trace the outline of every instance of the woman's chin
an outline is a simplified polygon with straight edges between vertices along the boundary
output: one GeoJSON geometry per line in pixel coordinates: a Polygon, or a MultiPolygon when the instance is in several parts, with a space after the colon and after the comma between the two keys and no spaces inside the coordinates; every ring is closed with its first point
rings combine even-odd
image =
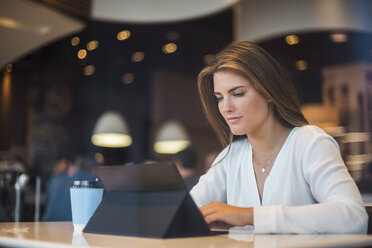
{"type": "Polygon", "coordinates": [[[244,135],[247,133],[242,130],[235,130],[231,129],[231,132],[232,134],[237,136],[244,135]]]}

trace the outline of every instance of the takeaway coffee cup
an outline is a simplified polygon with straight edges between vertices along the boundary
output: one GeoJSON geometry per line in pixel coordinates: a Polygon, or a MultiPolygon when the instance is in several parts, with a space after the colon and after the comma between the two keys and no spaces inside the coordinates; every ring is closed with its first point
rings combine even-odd
{"type": "Polygon", "coordinates": [[[82,231],[90,219],[93,214],[100,203],[102,199],[103,193],[103,185],[98,179],[93,181],[81,180],[74,181],[70,188],[71,207],[72,213],[72,220],[74,228],[74,231],[82,231]]]}

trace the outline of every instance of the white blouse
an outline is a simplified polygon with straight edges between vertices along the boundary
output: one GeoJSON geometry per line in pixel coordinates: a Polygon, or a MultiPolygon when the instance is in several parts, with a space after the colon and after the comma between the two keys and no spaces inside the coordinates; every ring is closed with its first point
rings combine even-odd
{"type": "Polygon", "coordinates": [[[254,233],[367,233],[368,216],[365,210],[358,188],[349,173],[340,155],[338,146],[335,140],[321,129],[315,126],[308,125],[306,126],[293,128],[281,149],[265,182],[262,200],[261,204],[252,162],[252,149],[248,140],[244,139],[233,142],[229,151],[228,146],[219,154],[215,161],[216,165],[200,178],[199,182],[190,192],[196,204],[200,207],[212,201],[218,201],[240,207],[254,207],[254,233]]]}

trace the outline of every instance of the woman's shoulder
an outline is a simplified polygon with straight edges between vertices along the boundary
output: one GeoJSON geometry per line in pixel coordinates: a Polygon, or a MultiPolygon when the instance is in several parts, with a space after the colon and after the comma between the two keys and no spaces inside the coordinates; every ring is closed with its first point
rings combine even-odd
{"type": "Polygon", "coordinates": [[[216,156],[215,162],[221,161],[231,161],[231,159],[233,159],[237,157],[237,155],[243,153],[241,152],[246,152],[249,144],[249,142],[247,138],[242,138],[234,141],[232,143],[228,145],[221,151],[217,157],[216,156]]]}
{"type": "Polygon", "coordinates": [[[306,126],[296,127],[294,128],[292,137],[293,143],[296,146],[301,145],[307,147],[315,145],[318,142],[322,140],[325,141],[325,140],[330,141],[333,143],[337,144],[337,142],[328,134],[322,129],[320,127],[313,125],[304,125],[306,126]]]}
{"type": "Polygon", "coordinates": [[[294,135],[295,137],[299,137],[309,139],[307,140],[312,139],[321,136],[329,136],[324,130],[317,126],[313,125],[304,125],[306,126],[296,127],[293,129],[294,135]]]}

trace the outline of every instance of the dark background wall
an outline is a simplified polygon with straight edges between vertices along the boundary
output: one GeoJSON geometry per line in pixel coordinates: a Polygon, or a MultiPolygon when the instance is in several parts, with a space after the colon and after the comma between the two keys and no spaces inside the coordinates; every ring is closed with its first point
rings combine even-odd
{"type": "Polygon", "coordinates": [[[198,101],[196,89],[196,77],[203,65],[203,57],[208,54],[217,52],[232,40],[232,10],[229,9],[221,13],[193,21],[151,25],[130,25],[89,21],[85,30],[34,52],[14,64],[10,74],[12,78],[9,106],[3,108],[1,118],[6,119],[1,125],[2,135],[1,150],[10,150],[21,146],[25,151],[25,159],[30,170],[46,178],[51,174],[54,160],[61,151],[67,150],[72,153],[87,153],[93,155],[98,151],[104,155],[106,164],[120,164],[158,158],[152,149],[153,137],[157,127],[163,122],[169,119],[181,121],[189,132],[199,155],[198,164],[202,167],[203,155],[210,150],[219,149],[215,138],[203,116],[198,101]],[[129,148],[103,149],[92,145],[90,139],[95,123],[100,115],[107,110],[116,110],[126,118],[134,142],[129,148]],[[78,59],[77,52],[92,40],[96,40],[100,43],[96,50],[90,51],[85,59],[78,59]],[[177,52],[170,54],[164,54],[161,47],[168,42],[174,42],[178,47],[177,52]],[[128,30],[132,33],[129,39],[120,42],[116,37],[119,31],[128,30]],[[138,51],[142,51],[146,57],[140,62],[132,62],[131,55],[138,51]],[[132,73],[135,80],[130,84],[124,84],[121,79],[125,73],[132,73]],[[88,77],[83,74],[86,65],[94,65],[96,71],[88,77]],[[71,39],[75,36],[81,37],[78,46],[71,46],[71,39]]]}

